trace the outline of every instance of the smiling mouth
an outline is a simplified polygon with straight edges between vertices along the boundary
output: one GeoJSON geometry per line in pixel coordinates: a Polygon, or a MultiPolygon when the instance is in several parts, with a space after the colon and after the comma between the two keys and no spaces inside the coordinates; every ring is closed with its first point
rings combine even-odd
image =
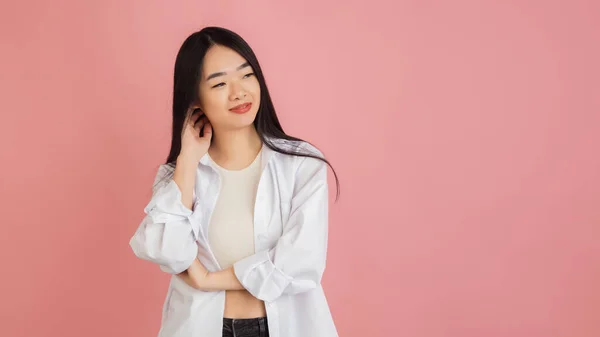
{"type": "Polygon", "coordinates": [[[230,109],[229,110],[235,113],[244,113],[250,110],[252,103],[243,103],[245,104],[241,104],[230,109]]]}

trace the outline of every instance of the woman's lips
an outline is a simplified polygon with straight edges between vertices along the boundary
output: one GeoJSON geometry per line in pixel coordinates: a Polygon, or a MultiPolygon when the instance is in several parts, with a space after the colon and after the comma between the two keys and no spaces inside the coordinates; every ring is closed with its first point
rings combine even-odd
{"type": "Polygon", "coordinates": [[[230,109],[228,110],[235,113],[240,113],[238,114],[244,113],[250,110],[252,103],[243,103],[245,104],[241,104],[230,109]]]}

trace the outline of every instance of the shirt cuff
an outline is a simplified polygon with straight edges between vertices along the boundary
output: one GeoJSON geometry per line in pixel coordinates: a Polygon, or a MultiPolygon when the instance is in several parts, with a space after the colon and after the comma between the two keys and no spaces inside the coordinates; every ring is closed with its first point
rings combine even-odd
{"type": "Polygon", "coordinates": [[[293,278],[285,274],[283,271],[276,267],[270,259],[269,251],[265,250],[247,257],[233,264],[234,273],[242,285],[256,298],[269,302],[273,301],[281,295],[286,287],[290,284],[293,278]]]}

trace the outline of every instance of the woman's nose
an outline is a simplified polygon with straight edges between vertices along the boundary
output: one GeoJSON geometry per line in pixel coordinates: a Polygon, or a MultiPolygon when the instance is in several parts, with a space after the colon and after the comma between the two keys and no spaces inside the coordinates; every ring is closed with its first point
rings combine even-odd
{"type": "Polygon", "coordinates": [[[231,86],[232,90],[230,98],[232,100],[237,100],[245,98],[247,94],[245,89],[244,89],[242,85],[238,84],[234,84],[231,86]]]}

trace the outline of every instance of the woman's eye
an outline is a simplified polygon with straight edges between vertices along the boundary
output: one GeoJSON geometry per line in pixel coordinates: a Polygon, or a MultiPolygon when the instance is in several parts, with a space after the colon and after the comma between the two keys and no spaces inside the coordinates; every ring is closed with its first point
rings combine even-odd
{"type": "Polygon", "coordinates": [[[224,82],[220,82],[222,83],[219,83],[211,87],[211,88],[215,88],[220,87],[226,84],[224,82]]]}
{"type": "Polygon", "coordinates": [[[244,78],[246,78],[250,77],[254,75],[254,73],[249,73],[245,75],[244,78]]]}

